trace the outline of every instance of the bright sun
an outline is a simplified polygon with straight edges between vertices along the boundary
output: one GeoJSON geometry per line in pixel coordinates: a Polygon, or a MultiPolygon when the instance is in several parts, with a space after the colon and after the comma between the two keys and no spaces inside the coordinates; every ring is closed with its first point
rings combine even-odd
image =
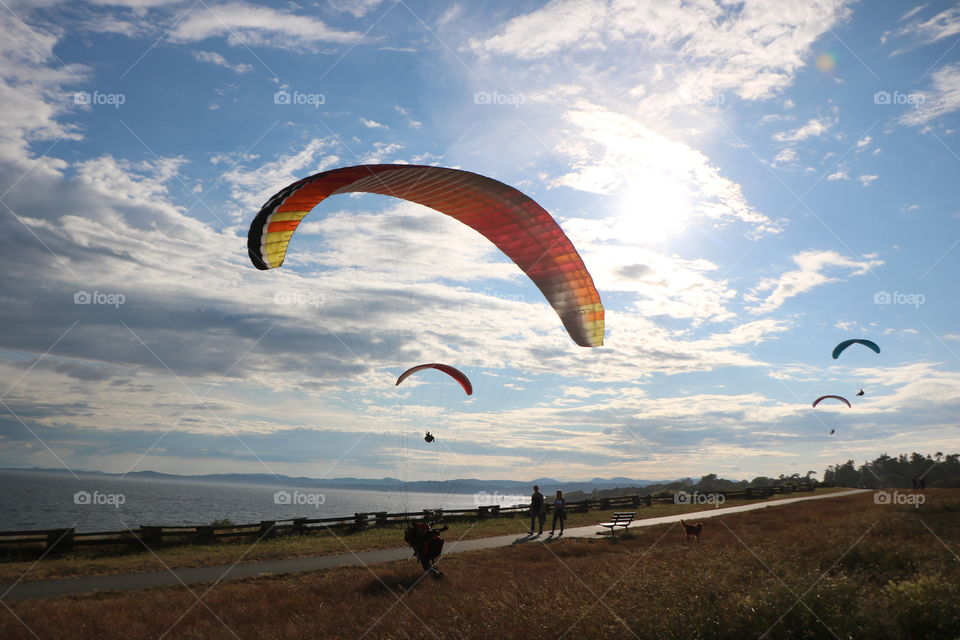
{"type": "Polygon", "coordinates": [[[618,199],[618,214],[615,226],[622,239],[632,243],[653,244],[660,243],[682,231],[690,222],[690,200],[684,183],[668,173],[649,172],[644,176],[632,179],[622,191],[618,199]]]}

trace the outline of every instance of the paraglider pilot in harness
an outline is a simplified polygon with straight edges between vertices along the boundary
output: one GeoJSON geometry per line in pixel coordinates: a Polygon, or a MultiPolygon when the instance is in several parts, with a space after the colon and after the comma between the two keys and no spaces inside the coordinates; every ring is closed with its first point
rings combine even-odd
{"type": "Polygon", "coordinates": [[[440,534],[449,528],[445,525],[440,528],[432,528],[428,522],[413,522],[406,528],[404,539],[413,549],[414,553],[425,572],[431,572],[436,579],[444,576],[435,565],[443,549],[444,541],[440,534]]]}
{"type": "Polygon", "coordinates": [[[435,439],[435,437],[428,431],[426,431],[426,436],[425,434],[424,440],[428,443],[432,443],[435,439]]]}

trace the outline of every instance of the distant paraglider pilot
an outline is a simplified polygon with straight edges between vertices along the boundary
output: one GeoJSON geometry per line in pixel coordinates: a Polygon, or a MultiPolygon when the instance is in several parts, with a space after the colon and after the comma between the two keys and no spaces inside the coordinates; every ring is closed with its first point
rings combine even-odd
{"type": "Polygon", "coordinates": [[[856,395],[859,396],[863,396],[864,394],[865,393],[863,389],[861,388],[856,395]]]}
{"type": "Polygon", "coordinates": [[[431,443],[435,441],[435,437],[428,431],[427,431],[425,436],[424,439],[427,443],[431,443]]]}
{"type": "Polygon", "coordinates": [[[404,539],[412,548],[424,571],[429,572],[436,578],[441,578],[443,575],[436,566],[436,561],[442,553],[444,541],[440,534],[448,529],[446,525],[437,529],[431,527],[429,523],[423,522],[415,522],[406,527],[404,539]]]}

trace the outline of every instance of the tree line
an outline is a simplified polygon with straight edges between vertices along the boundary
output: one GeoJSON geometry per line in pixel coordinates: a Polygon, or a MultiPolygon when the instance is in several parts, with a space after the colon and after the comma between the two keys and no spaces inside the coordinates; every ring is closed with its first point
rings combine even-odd
{"type": "Polygon", "coordinates": [[[823,483],[844,486],[852,486],[878,489],[887,488],[912,488],[912,478],[923,479],[927,487],[944,487],[955,488],[960,487],[960,454],[945,455],[941,452],[937,452],[932,456],[914,452],[909,455],[903,453],[895,458],[884,453],[871,462],[864,461],[864,464],[857,466],[854,460],[848,460],[844,463],[831,466],[824,471],[823,483]]]}
{"type": "MultiPolygon", "coordinates": [[[[912,488],[912,478],[924,479],[927,487],[960,487],[960,454],[945,455],[940,451],[931,456],[918,453],[904,454],[894,458],[884,453],[871,462],[866,461],[858,467],[854,460],[830,466],[824,471],[822,483],[832,485],[878,489],[887,488],[912,488]]],[[[780,475],[776,477],[757,476],[751,480],[732,480],[721,478],[714,474],[703,475],[698,481],[688,477],[674,482],[656,484],[643,487],[625,487],[597,490],[590,493],[572,492],[567,495],[568,500],[611,498],[625,495],[648,494],[655,497],[679,491],[695,492],[732,491],[796,482],[817,481],[817,472],[811,470],[802,475],[798,473],[780,475]]]]}
{"type": "Polygon", "coordinates": [[[794,473],[790,475],[781,474],[777,477],[758,476],[750,480],[731,480],[718,477],[715,473],[704,475],[697,481],[691,478],[686,478],[673,482],[648,485],[644,487],[626,487],[598,490],[594,490],[590,493],[578,492],[571,492],[567,494],[567,500],[576,501],[589,498],[594,499],[611,498],[627,495],[646,494],[656,497],[672,494],[679,491],[694,492],[734,491],[741,491],[747,488],[763,487],[784,484],[815,481],[816,471],[809,471],[804,475],[794,473]]]}

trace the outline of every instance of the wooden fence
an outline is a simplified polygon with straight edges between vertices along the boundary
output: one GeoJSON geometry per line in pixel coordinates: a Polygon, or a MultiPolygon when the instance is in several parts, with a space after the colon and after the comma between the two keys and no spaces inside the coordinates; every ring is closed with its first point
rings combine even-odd
{"type": "MultiPolygon", "coordinates": [[[[0,553],[36,549],[64,551],[77,547],[104,545],[133,545],[154,546],[173,543],[203,543],[240,538],[266,539],[279,536],[336,531],[347,533],[371,528],[403,525],[414,520],[457,522],[506,517],[526,517],[529,513],[528,506],[504,506],[493,504],[479,506],[473,509],[427,510],[406,513],[364,512],[348,516],[324,518],[300,518],[262,521],[258,523],[222,526],[204,525],[179,526],[145,525],[125,531],[77,532],[72,528],[25,531],[0,531],[0,553]]],[[[573,513],[618,510],[663,504],[712,505],[732,499],[758,499],[780,494],[815,490],[812,482],[749,488],[737,491],[695,492],[679,492],[658,497],[635,495],[567,502],[567,511],[573,513]]],[[[490,495],[483,498],[488,501],[497,496],[490,495]]],[[[547,499],[547,511],[553,507],[547,499]]]]}

